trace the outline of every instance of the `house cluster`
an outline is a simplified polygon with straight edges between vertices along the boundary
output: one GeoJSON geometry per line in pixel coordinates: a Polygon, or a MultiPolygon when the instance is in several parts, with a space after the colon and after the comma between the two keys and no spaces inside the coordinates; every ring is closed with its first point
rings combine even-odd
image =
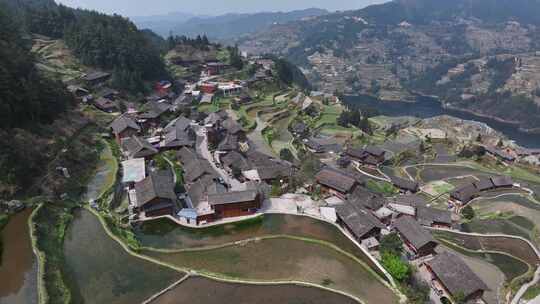
{"type": "Polygon", "coordinates": [[[463,206],[467,204],[472,200],[480,196],[482,192],[498,189],[512,188],[514,185],[512,178],[508,176],[494,176],[484,178],[472,183],[464,185],[458,188],[451,193],[451,203],[458,206],[463,206]]]}
{"type": "MultiPolygon", "coordinates": [[[[321,189],[321,194],[334,204],[337,222],[346,230],[366,249],[377,255],[380,241],[383,236],[393,232],[397,233],[403,242],[406,255],[409,260],[414,261],[427,270],[430,276],[429,282],[432,288],[441,296],[445,295],[452,298],[463,293],[467,300],[480,299],[487,288],[468,266],[457,256],[447,253],[440,254],[436,249],[439,244],[430,233],[429,228],[455,228],[459,219],[451,211],[432,208],[423,196],[408,190],[392,198],[386,198],[365,188],[362,180],[349,171],[327,167],[321,170],[316,176],[316,181],[321,189]],[[448,261],[452,262],[452,267],[443,267],[448,261]],[[465,284],[461,282],[474,282],[474,284],[465,284]]],[[[402,188],[413,188],[408,186],[402,188]]]]}
{"type": "Polygon", "coordinates": [[[189,224],[198,225],[225,218],[251,215],[261,208],[265,190],[276,180],[283,183],[294,173],[294,167],[291,163],[268,156],[252,148],[242,127],[224,110],[206,115],[191,112],[190,118],[181,115],[169,120],[173,114],[173,104],[168,100],[149,100],[140,112],[133,110],[117,116],[110,125],[111,131],[121,148],[122,156],[123,182],[129,195],[131,220],[167,215],[189,224]],[[155,157],[166,151],[173,151],[176,158],[169,161],[174,162],[178,161],[182,166],[183,176],[178,176],[170,170],[158,170],[155,157]]]}

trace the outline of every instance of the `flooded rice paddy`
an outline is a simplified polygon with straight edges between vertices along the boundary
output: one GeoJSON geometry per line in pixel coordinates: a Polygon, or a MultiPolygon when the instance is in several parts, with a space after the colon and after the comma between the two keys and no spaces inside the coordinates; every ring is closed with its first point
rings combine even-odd
{"type": "Polygon", "coordinates": [[[182,277],[184,274],[132,256],[126,253],[122,247],[107,235],[98,219],[87,210],[76,211],[75,218],[67,233],[64,245],[65,271],[66,281],[70,288],[74,303],[117,303],[121,304],[128,303],[140,303],[155,293],[165,288],[182,277]]]}
{"type": "Polygon", "coordinates": [[[37,303],[37,261],[33,253],[29,232],[28,219],[30,217],[32,210],[28,209],[13,216],[3,230],[1,236],[3,240],[4,247],[0,269],[0,304],[32,304],[37,303]]]}
{"type": "Polygon", "coordinates": [[[100,156],[100,159],[94,176],[87,185],[86,191],[82,198],[85,203],[91,200],[95,200],[101,196],[101,194],[113,184],[117,173],[117,168],[116,161],[108,144],[104,148],[100,156]]]}
{"type": "Polygon", "coordinates": [[[241,222],[228,224],[206,228],[195,229],[182,227],[167,219],[162,219],[144,223],[136,232],[137,237],[143,246],[168,249],[184,249],[220,245],[252,238],[275,235],[289,235],[326,241],[334,244],[344,250],[354,254],[358,252],[358,248],[333,225],[312,218],[292,215],[267,214],[259,217],[241,222]]]}
{"type": "Polygon", "coordinates": [[[238,284],[219,282],[199,277],[192,277],[183,282],[177,287],[155,300],[152,304],[176,304],[187,303],[210,304],[232,303],[239,304],[250,304],[254,303],[275,304],[299,303],[306,304],[325,304],[332,303],[349,304],[358,303],[350,298],[339,294],[316,288],[305,287],[296,285],[258,285],[238,284]]]}
{"type": "Polygon", "coordinates": [[[315,243],[283,238],[275,238],[248,242],[241,244],[217,249],[171,253],[163,253],[152,251],[143,251],[144,254],[173,265],[201,271],[223,274],[231,277],[259,281],[299,281],[323,285],[353,294],[369,303],[395,303],[397,299],[393,292],[382,283],[372,272],[353,259],[329,247],[315,243]]]}

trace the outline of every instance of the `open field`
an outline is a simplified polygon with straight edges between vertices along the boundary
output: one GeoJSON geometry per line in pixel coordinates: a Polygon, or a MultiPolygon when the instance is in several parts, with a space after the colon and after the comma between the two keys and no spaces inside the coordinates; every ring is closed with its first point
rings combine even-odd
{"type": "Polygon", "coordinates": [[[274,304],[293,303],[316,304],[337,303],[350,304],[357,303],[356,301],[347,297],[331,292],[311,287],[305,287],[291,284],[287,285],[258,285],[226,283],[211,280],[200,277],[191,277],[169,292],[166,293],[153,302],[156,304],[169,304],[188,303],[211,304],[231,303],[240,304],[250,304],[255,303],[274,304]]]}
{"type": "Polygon", "coordinates": [[[88,211],[84,210],[76,213],[75,218],[67,233],[63,248],[64,260],[64,266],[63,270],[72,295],[73,302],[78,303],[139,303],[155,293],[163,289],[182,277],[182,273],[136,258],[126,253],[123,248],[106,234],[98,219],[88,211]]]}
{"type": "Polygon", "coordinates": [[[396,303],[397,299],[394,293],[383,284],[379,280],[372,272],[353,259],[329,247],[318,243],[284,238],[276,238],[249,242],[217,249],[171,253],[163,253],[145,250],[142,253],[164,262],[181,267],[221,274],[231,277],[249,280],[270,281],[298,281],[312,283],[325,286],[350,293],[370,303],[396,303]]]}

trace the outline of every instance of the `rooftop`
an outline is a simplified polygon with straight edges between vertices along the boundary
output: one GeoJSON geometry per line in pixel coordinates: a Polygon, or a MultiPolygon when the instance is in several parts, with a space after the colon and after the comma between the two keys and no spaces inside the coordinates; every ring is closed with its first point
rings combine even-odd
{"type": "Polygon", "coordinates": [[[342,193],[347,193],[351,191],[357,183],[354,178],[344,173],[334,169],[326,168],[317,173],[315,177],[318,183],[336,190],[342,193]]]}
{"type": "Polygon", "coordinates": [[[417,222],[411,217],[404,216],[399,218],[394,222],[394,226],[403,237],[413,245],[416,249],[420,249],[426,245],[430,243],[437,243],[429,231],[424,228],[417,222]]]}
{"type": "Polygon", "coordinates": [[[450,293],[455,296],[461,292],[467,297],[480,290],[487,290],[489,289],[485,283],[467,266],[463,260],[454,254],[448,252],[444,252],[437,255],[433,260],[426,262],[427,264],[450,293]]]}

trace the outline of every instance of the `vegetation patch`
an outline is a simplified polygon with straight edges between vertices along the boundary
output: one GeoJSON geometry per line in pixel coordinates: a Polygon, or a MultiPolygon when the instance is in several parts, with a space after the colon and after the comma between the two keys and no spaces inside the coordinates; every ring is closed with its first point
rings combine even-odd
{"type": "Polygon", "coordinates": [[[383,181],[377,181],[369,179],[366,183],[366,187],[370,190],[374,192],[380,193],[384,195],[389,196],[395,195],[398,191],[391,183],[383,181]]]}
{"type": "Polygon", "coordinates": [[[534,299],[540,295],[540,284],[536,283],[538,284],[532,285],[534,286],[529,287],[525,293],[522,298],[525,300],[530,300],[534,299]]]}
{"type": "Polygon", "coordinates": [[[31,219],[33,234],[35,238],[35,242],[34,246],[39,253],[40,259],[40,276],[38,279],[43,288],[41,296],[44,303],[72,303],[71,293],[66,284],[63,269],[63,259],[64,257],[62,249],[66,231],[73,218],[72,213],[74,206],[68,203],[45,203],[35,211],[31,219]]]}
{"type": "Polygon", "coordinates": [[[3,229],[7,224],[9,220],[9,216],[6,214],[0,214],[0,267],[2,264],[2,260],[3,244],[2,231],[3,229]]]}

